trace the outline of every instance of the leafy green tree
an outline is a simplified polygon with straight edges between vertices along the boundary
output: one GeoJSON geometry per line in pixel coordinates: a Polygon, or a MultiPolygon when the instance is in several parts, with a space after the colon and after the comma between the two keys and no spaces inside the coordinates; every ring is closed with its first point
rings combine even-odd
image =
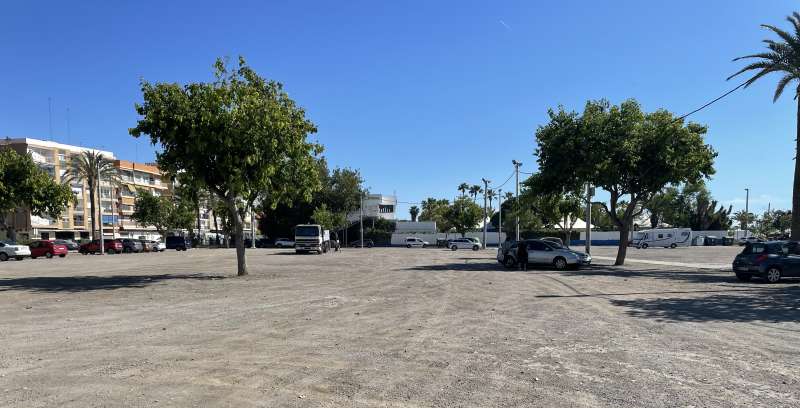
{"type": "Polygon", "coordinates": [[[680,226],[676,222],[677,215],[681,209],[681,201],[680,193],[676,187],[672,186],[668,186],[653,195],[651,199],[643,205],[645,209],[649,214],[651,228],[657,228],[663,223],[667,223],[673,226],[680,226]]]}
{"type": "Polygon", "coordinates": [[[466,196],[467,191],[470,190],[470,186],[465,182],[464,182],[459,185],[458,190],[459,191],[461,192],[461,196],[463,197],[466,196]]]}
{"type": "Polygon", "coordinates": [[[149,190],[142,189],[138,190],[134,205],[134,211],[131,215],[131,219],[144,226],[151,226],[155,227],[157,232],[165,239],[168,232],[173,230],[182,229],[193,230],[195,221],[195,207],[194,202],[190,199],[179,195],[171,196],[155,196],[149,190]]]}
{"type": "MultiPolygon", "coordinates": [[[[779,37],[778,41],[770,39],[764,40],[767,50],[763,52],[735,58],[734,61],[752,59],[757,60],[749,64],[730,76],[728,80],[747,72],[756,72],[743,84],[746,88],[768,74],[775,73],[782,75],[777,85],[773,98],[773,103],[777,101],[789,84],[800,81],[800,13],[795,12],[786,18],[792,25],[793,32],[788,32],[773,25],[763,24],[761,26],[771,31],[779,37]]],[[[795,160],[792,208],[793,213],[800,213],[800,160],[795,160]]],[[[797,105],[797,124],[795,138],[795,148],[796,156],[800,156],[800,85],[791,90],[797,105]]],[[[791,240],[800,240],[800,217],[792,218],[791,235],[791,240]]]]}
{"type": "Polygon", "coordinates": [[[792,216],[792,212],[789,210],[774,210],[774,217],[773,226],[782,236],[785,235],[787,229],[791,229],[792,216]]]}
{"type": "Polygon", "coordinates": [[[344,213],[336,213],[330,210],[324,202],[320,207],[316,208],[313,213],[312,218],[315,223],[322,225],[324,229],[333,230],[337,230],[344,227],[346,224],[346,218],[344,213]]]}
{"type": "Polygon", "coordinates": [[[96,223],[101,236],[102,234],[102,223],[98,216],[96,201],[96,195],[102,181],[108,182],[112,184],[119,184],[119,178],[117,170],[114,166],[113,161],[107,158],[101,153],[94,151],[83,151],[80,155],[74,156],[66,173],[66,180],[68,183],[74,181],[80,181],[85,182],[88,187],[91,213],[92,213],[91,220],[92,239],[95,239],[96,223]]]}
{"type": "Polygon", "coordinates": [[[414,222],[416,222],[418,215],[420,210],[418,209],[420,208],[415,205],[409,208],[409,212],[411,217],[411,221],[414,222]]]}
{"type": "Polygon", "coordinates": [[[459,197],[452,205],[448,207],[445,214],[445,218],[450,226],[463,237],[466,232],[474,228],[480,223],[484,216],[483,211],[475,202],[465,197],[459,197]]]}
{"type": "Polygon", "coordinates": [[[419,217],[419,221],[432,221],[436,222],[437,229],[441,232],[448,232],[452,228],[446,216],[450,202],[446,199],[442,199],[428,198],[421,203],[422,211],[419,217]]]}
{"type": "Polygon", "coordinates": [[[75,199],[68,184],[59,183],[53,180],[48,173],[38,167],[29,154],[20,154],[11,149],[0,149],[0,229],[5,230],[12,241],[16,241],[16,231],[5,224],[6,217],[11,214],[18,208],[28,208],[33,215],[40,216],[48,215],[53,218],[59,218],[65,209],[75,199]]]}
{"type": "Polygon", "coordinates": [[[696,182],[714,173],[713,162],[716,154],[712,148],[704,143],[705,127],[694,123],[685,124],[669,112],[662,110],[650,113],[643,112],[636,101],[628,100],[615,107],[607,101],[589,101],[581,115],[562,109],[549,111],[549,123],[538,128],[536,134],[536,154],[544,191],[559,193],[566,191],[578,191],[588,182],[607,191],[610,196],[609,204],[603,207],[620,231],[620,240],[615,265],[623,265],[633,220],[643,211],[642,205],[669,184],[696,182]],[[621,215],[618,210],[622,199],[629,203],[621,215]]]}
{"type": "Polygon", "coordinates": [[[183,86],[173,83],[151,83],[143,81],[141,85],[144,103],[136,105],[136,111],[141,117],[130,133],[136,137],[149,135],[151,141],[162,149],[157,158],[160,167],[172,175],[184,173],[218,196],[225,205],[236,239],[237,275],[248,274],[244,244],[243,219],[255,202],[260,201],[272,207],[299,199],[310,201],[313,193],[321,187],[315,164],[315,156],[321,153],[322,147],[307,140],[308,135],[316,132],[316,126],[305,117],[305,113],[284,91],[280,83],[263,79],[240,56],[237,69],[229,70],[221,58],[215,62],[215,81],[210,83],[193,83],[183,86]]]}

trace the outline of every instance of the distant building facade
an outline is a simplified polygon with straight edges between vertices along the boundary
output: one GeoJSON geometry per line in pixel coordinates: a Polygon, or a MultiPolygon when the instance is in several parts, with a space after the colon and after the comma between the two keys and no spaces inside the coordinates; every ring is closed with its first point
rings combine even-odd
{"type": "MultiPolygon", "coordinates": [[[[363,200],[363,217],[370,217],[381,218],[389,220],[396,220],[397,199],[396,196],[379,194],[368,194],[363,200]]],[[[358,221],[361,214],[359,209],[348,214],[347,219],[352,222],[358,221]]]]}

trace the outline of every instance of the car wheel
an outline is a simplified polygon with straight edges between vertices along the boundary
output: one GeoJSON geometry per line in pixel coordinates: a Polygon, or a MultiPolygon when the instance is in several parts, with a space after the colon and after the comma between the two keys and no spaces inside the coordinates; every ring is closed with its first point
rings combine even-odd
{"type": "Polygon", "coordinates": [[[674,243],[672,243],[670,246],[671,249],[674,249],[678,246],[674,243]]]}
{"type": "Polygon", "coordinates": [[[411,244],[407,244],[407,248],[412,248],[412,245],[411,244]]]}
{"type": "Polygon", "coordinates": [[[749,274],[736,273],[736,276],[739,281],[747,282],[751,280],[752,276],[749,274]]]}
{"type": "Polygon", "coordinates": [[[553,265],[556,270],[562,270],[566,269],[567,265],[567,263],[565,259],[561,257],[554,258],[553,265]]]}
{"type": "Polygon", "coordinates": [[[481,248],[477,245],[474,245],[472,248],[473,251],[477,251],[481,248]]]}
{"type": "Polygon", "coordinates": [[[509,256],[506,256],[503,263],[505,267],[511,269],[515,267],[516,266],[516,262],[514,258],[509,256]]]}
{"type": "Polygon", "coordinates": [[[31,259],[35,259],[38,257],[31,255],[31,259]]]}
{"type": "Polygon", "coordinates": [[[648,244],[646,243],[642,243],[644,244],[641,244],[640,248],[642,249],[646,249],[648,248],[648,244]]]}
{"type": "Polygon", "coordinates": [[[423,244],[422,247],[423,248],[427,248],[427,244],[423,244]]]}
{"type": "Polygon", "coordinates": [[[59,257],[61,258],[65,258],[66,256],[66,254],[60,254],[59,257]]]}
{"type": "Polygon", "coordinates": [[[49,259],[53,258],[53,253],[51,252],[47,252],[45,255],[46,258],[49,259]]]}
{"type": "Polygon", "coordinates": [[[18,261],[20,261],[24,260],[24,256],[18,256],[14,258],[18,261]]]}
{"type": "Polygon", "coordinates": [[[453,251],[455,251],[459,248],[455,245],[452,245],[450,249],[453,251]]]}
{"type": "Polygon", "coordinates": [[[780,281],[781,277],[781,270],[776,267],[771,267],[767,270],[766,275],[766,279],[768,283],[776,283],[780,281]]]}
{"type": "Polygon", "coordinates": [[[0,261],[7,261],[9,257],[8,256],[6,253],[2,252],[0,252],[0,261]]]}

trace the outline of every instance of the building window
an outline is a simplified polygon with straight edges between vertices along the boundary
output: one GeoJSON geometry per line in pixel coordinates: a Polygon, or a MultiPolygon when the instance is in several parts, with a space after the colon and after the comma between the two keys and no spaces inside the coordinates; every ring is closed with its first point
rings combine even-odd
{"type": "Polygon", "coordinates": [[[78,226],[83,226],[84,222],[84,216],[82,215],[73,215],[73,225],[78,226]]]}
{"type": "Polygon", "coordinates": [[[390,213],[394,213],[394,205],[379,205],[379,212],[383,214],[390,213]]]}

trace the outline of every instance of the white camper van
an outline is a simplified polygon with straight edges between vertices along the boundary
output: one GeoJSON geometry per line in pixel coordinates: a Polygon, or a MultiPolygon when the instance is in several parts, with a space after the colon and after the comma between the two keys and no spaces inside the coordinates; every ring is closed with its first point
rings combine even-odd
{"type": "Polygon", "coordinates": [[[650,247],[662,247],[667,248],[686,247],[691,246],[691,229],[687,228],[673,228],[669,229],[658,229],[644,230],[635,232],[631,241],[630,245],[642,249],[650,247]]]}

